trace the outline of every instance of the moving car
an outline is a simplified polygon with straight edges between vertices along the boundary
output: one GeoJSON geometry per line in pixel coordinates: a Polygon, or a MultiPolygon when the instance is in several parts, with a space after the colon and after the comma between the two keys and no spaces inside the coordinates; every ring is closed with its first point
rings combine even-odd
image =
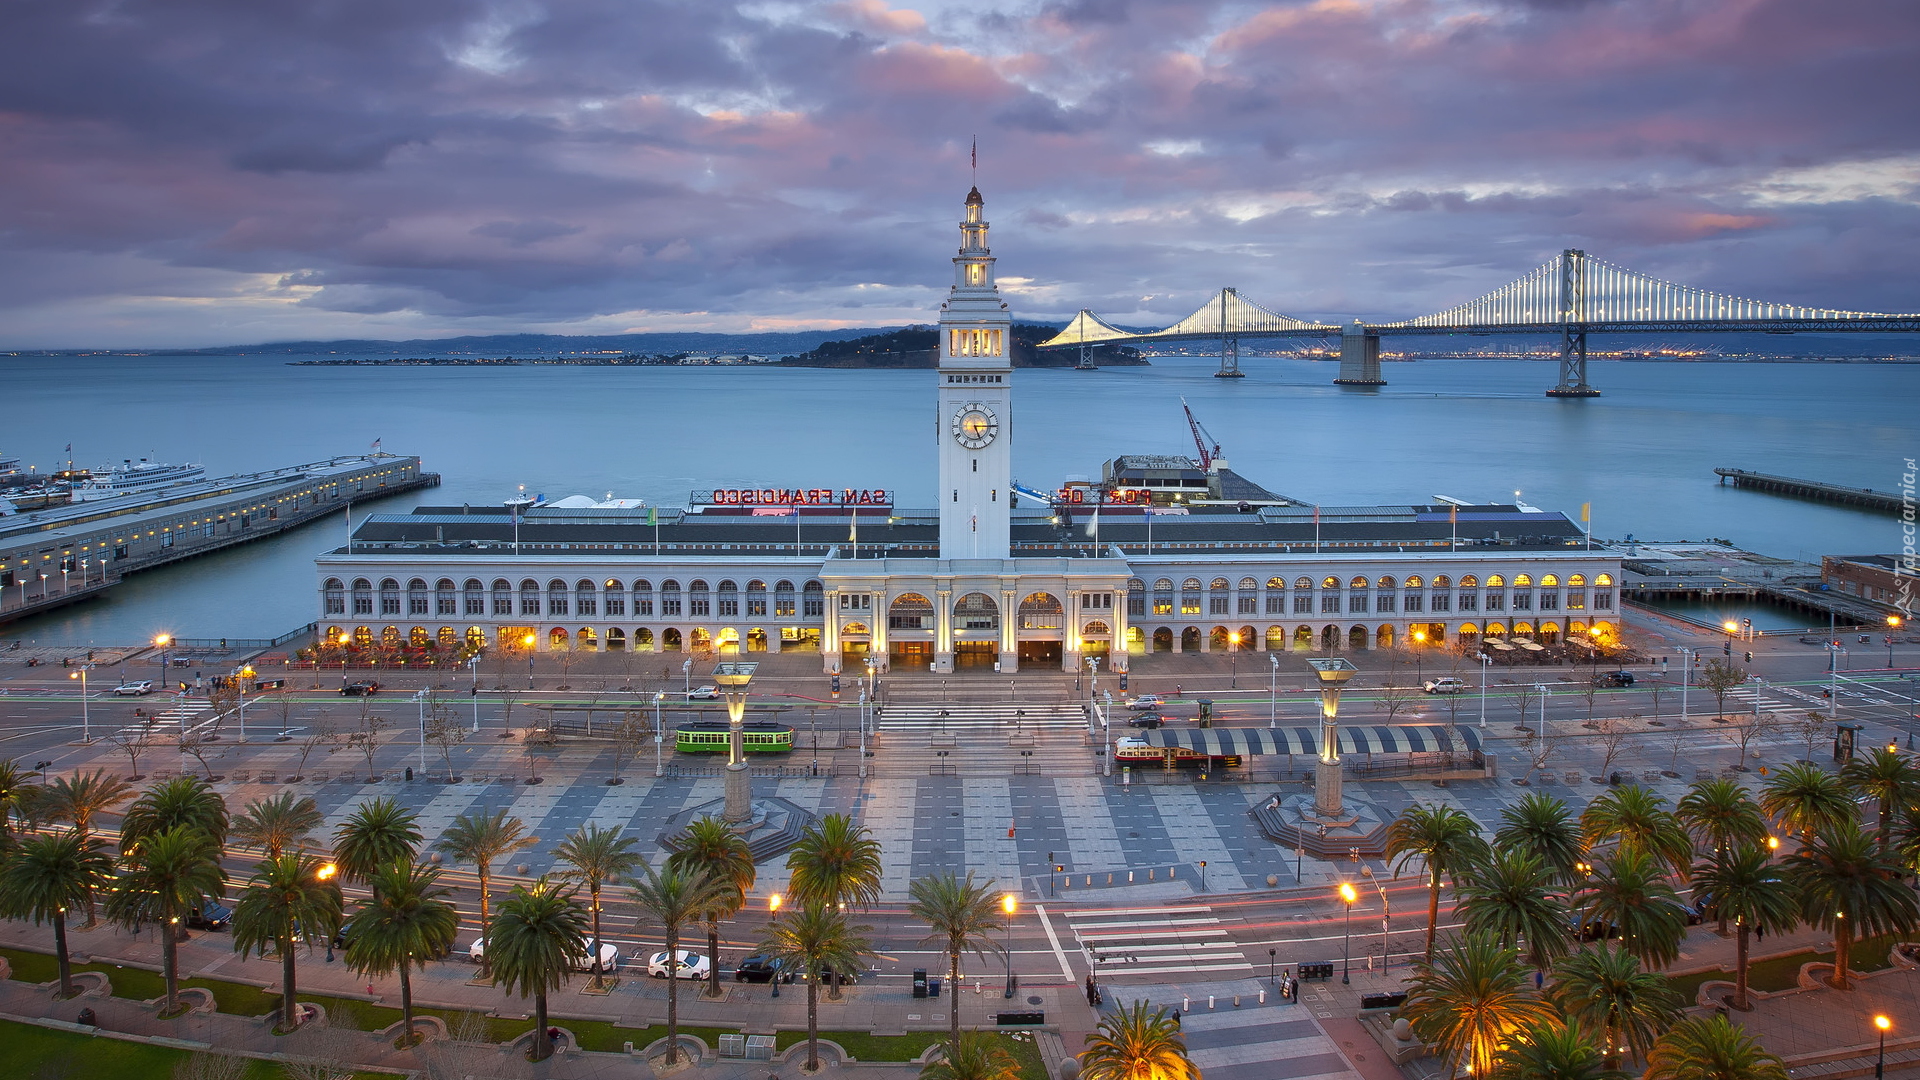
{"type": "Polygon", "coordinates": [[[784,961],[779,958],[763,954],[756,954],[740,961],[736,968],[734,977],[737,982],[767,983],[779,976],[783,982],[791,983],[794,977],[784,961]]]}
{"type": "Polygon", "coordinates": [[[712,685],[704,685],[687,692],[687,700],[718,700],[721,696],[717,688],[712,685]]]}
{"type": "Polygon", "coordinates": [[[1155,729],[1161,727],[1164,722],[1164,717],[1158,713],[1143,713],[1128,720],[1130,726],[1138,728],[1155,729]]]}
{"type": "Polygon", "coordinates": [[[114,688],[113,693],[120,696],[143,696],[154,691],[154,683],[150,680],[141,680],[124,683],[114,688]]]}
{"type": "Polygon", "coordinates": [[[1131,699],[1125,704],[1128,709],[1136,711],[1155,711],[1161,708],[1164,703],[1160,697],[1152,695],[1142,695],[1131,699]]]}
{"type": "Polygon", "coordinates": [[[1621,670],[1602,672],[1595,675],[1592,680],[1594,685],[1604,687],[1626,687],[1635,685],[1635,677],[1632,673],[1621,670]]]}
{"type": "Polygon", "coordinates": [[[1448,676],[1426,681],[1423,685],[1424,691],[1429,694],[1453,694],[1465,692],[1471,688],[1466,681],[1456,677],[1448,676]]]}
{"type": "Polygon", "coordinates": [[[381,685],[377,682],[363,682],[343,685],[340,691],[342,696],[373,696],[377,693],[381,685]]]}
{"type": "Polygon", "coordinates": [[[648,960],[647,972],[650,977],[668,979],[670,971],[675,978],[694,980],[706,977],[710,969],[707,957],[702,953],[682,949],[675,952],[673,960],[669,964],[669,954],[664,950],[653,953],[648,960]]]}
{"type": "Polygon", "coordinates": [[[233,913],[230,908],[216,901],[207,900],[191,909],[187,919],[188,928],[201,930],[216,931],[227,929],[233,913]]]}

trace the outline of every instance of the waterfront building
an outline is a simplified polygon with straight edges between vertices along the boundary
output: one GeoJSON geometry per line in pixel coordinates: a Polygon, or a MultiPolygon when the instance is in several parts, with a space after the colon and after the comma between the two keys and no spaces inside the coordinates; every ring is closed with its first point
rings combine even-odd
{"type": "Polygon", "coordinates": [[[1124,672],[1130,656],[1152,652],[1327,651],[1389,647],[1475,647],[1485,635],[1551,643],[1565,636],[1614,637],[1619,556],[1591,545],[1566,516],[1511,504],[1315,507],[1275,494],[1213,462],[1120,455],[1105,465],[1100,483],[1067,484],[1039,499],[1010,481],[1017,428],[1008,307],[997,288],[983,200],[975,188],[965,201],[949,296],[940,311],[935,427],[939,450],[935,507],[898,508],[891,492],[823,487],[696,491],[683,509],[569,499],[552,505],[513,500],[497,508],[422,506],[408,514],[374,515],[357,527],[350,545],[317,558],[318,618],[323,641],[336,646],[421,645],[668,652],[817,651],[827,672],[912,664],[930,669],[1081,670],[1091,657],[1124,672]]]}

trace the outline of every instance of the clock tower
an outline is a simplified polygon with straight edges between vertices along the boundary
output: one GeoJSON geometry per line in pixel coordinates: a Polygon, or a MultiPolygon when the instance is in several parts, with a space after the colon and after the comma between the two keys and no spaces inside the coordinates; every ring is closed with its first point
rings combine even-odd
{"type": "Polygon", "coordinates": [[[940,558],[946,559],[1005,559],[1010,555],[1011,347],[1011,317],[997,290],[982,197],[976,186],[967,195],[959,251],[952,261],[955,275],[948,300],[942,305],[939,323],[939,385],[936,435],[939,441],[940,558]]]}

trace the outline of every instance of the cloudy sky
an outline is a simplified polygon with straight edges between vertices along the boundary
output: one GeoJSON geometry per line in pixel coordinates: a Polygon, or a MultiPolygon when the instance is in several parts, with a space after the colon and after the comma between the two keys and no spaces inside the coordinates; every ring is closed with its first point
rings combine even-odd
{"type": "Polygon", "coordinates": [[[1018,317],[1064,319],[1083,306],[1135,325],[1173,322],[1224,284],[1288,314],[1398,319],[1446,307],[1503,284],[1569,246],[1663,277],[1763,299],[1865,310],[1920,311],[1920,4],[1907,0],[1343,0],[1264,4],[1174,0],[762,3],[624,0],[9,0],[0,37],[0,347],[200,345],[309,338],[807,328],[928,322],[945,287],[974,136],[995,250],[1018,317]]]}

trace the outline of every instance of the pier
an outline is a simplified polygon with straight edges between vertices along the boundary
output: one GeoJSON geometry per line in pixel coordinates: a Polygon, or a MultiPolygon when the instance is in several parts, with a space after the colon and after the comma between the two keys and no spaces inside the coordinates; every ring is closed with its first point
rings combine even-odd
{"type": "Polygon", "coordinates": [[[439,474],[422,472],[418,457],[379,454],[347,457],[166,487],[107,501],[88,502],[0,517],[0,624],[98,596],[129,574],[275,535],[347,509],[352,503],[439,484],[439,474]]]}
{"type": "Polygon", "coordinates": [[[1901,495],[1864,488],[1856,488],[1729,468],[1715,468],[1715,472],[1724,486],[1730,479],[1734,486],[1817,501],[1850,505],[1893,515],[1902,514],[1906,503],[1901,495]]]}

